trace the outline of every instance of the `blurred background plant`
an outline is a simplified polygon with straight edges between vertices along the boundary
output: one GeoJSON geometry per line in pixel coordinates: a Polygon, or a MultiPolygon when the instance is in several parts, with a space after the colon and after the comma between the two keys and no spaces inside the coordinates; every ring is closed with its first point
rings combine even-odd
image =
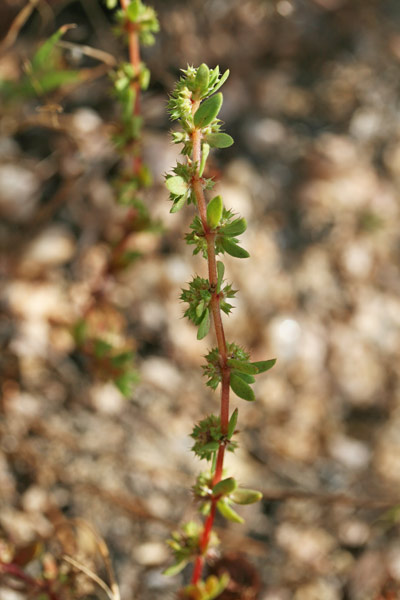
{"type": "MultiPolygon", "coordinates": [[[[230,564],[257,588],[259,600],[316,598],[364,600],[390,594],[399,584],[398,523],[383,526],[378,517],[397,500],[399,443],[399,180],[399,3],[391,0],[311,0],[295,2],[288,0],[154,0],[161,26],[154,45],[144,49],[144,60],[153,75],[142,106],[144,159],[151,169],[155,183],[145,201],[152,217],[171,224],[162,238],[148,231],[136,235],[131,247],[143,257],[108,281],[106,292],[117,312],[109,316],[134,344],[140,381],[127,402],[112,382],[92,377],[71,333],[108,258],[110,242],[119,239],[127,208],[116,204],[113,182],[122,160],[111,141],[121,117],[110,91],[109,73],[124,57],[124,44],[112,34],[113,12],[95,0],[53,0],[28,3],[34,8],[13,44],[1,46],[0,79],[18,82],[39,44],[66,24],[77,24],[60,39],[60,69],[83,72],[87,78],[67,83],[44,98],[0,104],[0,180],[1,308],[0,529],[17,548],[39,538],[47,540],[55,536],[50,511],[55,506],[65,517],[82,516],[94,524],[109,545],[123,597],[168,598],[189,581],[185,570],[175,578],[161,577],[169,558],[163,541],[181,518],[192,519],[187,492],[199,467],[188,453],[190,425],[216,410],[212,392],[206,394],[199,368],[210,349],[205,340],[197,341],[176,300],[181,286],[195,272],[204,277],[201,257],[183,256],[180,232],[190,226],[182,211],[171,219],[162,177],[176,163],[176,148],[169,142],[165,103],[180,68],[204,62],[232,71],[225,87],[222,115],[236,144],[211,156],[209,176],[224,174],[216,191],[250,224],[242,239],[252,261],[239,270],[235,258],[227,265],[240,307],[227,320],[227,334],[249,347],[254,361],[275,355],[280,360],[265,381],[256,382],[257,408],[241,402],[241,418],[246,424],[231,466],[237,481],[265,493],[261,506],[246,510],[246,526],[216,524],[228,553],[211,567],[219,577],[219,561],[230,564]],[[250,559],[256,573],[234,553],[240,548],[250,559]],[[88,48],[102,51],[101,57],[86,54],[88,48]]],[[[2,44],[25,0],[4,0],[0,3],[2,44]]],[[[240,583],[231,581],[230,598],[240,597],[240,583]]]]}

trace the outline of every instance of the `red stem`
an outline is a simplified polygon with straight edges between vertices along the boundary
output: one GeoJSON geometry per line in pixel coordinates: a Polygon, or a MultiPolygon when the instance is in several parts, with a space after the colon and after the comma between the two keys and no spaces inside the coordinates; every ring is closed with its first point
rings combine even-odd
{"type": "Polygon", "coordinates": [[[0,573],[2,572],[22,581],[23,581],[28,588],[33,588],[41,590],[45,592],[49,596],[50,600],[58,600],[58,597],[54,591],[50,587],[50,582],[46,581],[40,581],[35,579],[29,575],[24,572],[20,567],[12,563],[4,563],[0,561],[0,573]]]}
{"type": "MultiPolygon", "coordinates": [[[[217,289],[218,281],[215,248],[215,234],[210,229],[207,222],[207,210],[206,201],[203,190],[202,180],[199,174],[199,168],[201,160],[201,130],[196,128],[192,131],[193,155],[193,160],[197,165],[197,171],[193,181],[193,188],[199,213],[207,243],[208,267],[209,281],[212,292],[211,307],[220,360],[220,366],[222,374],[220,416],[222,433],[226,434],[228,430],[229,416],[230,371],[227,362],[227,348],[220,307],[220,299],[217,289]]],[[[204,556],[207,550],[211,535],[215,517],[217,500],[212,498],[210,512],[205,522],[199,546],[200,554],[196,558],[191,582],[195,585],[201,578],[204,562],[204,556]]],[[[212,482],[213,486],[221,480],[222,476],[225,448],[223,441],[219,446],[215,471],[212,482]]],[[[197,109],[200,102],[196,101],[193,105],[193,114],[197,109]]]]}

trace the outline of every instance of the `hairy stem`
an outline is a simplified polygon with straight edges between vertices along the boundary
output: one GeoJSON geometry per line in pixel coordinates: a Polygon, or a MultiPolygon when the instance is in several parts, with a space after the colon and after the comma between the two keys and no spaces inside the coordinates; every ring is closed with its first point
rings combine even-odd
{"type": "MultiPolygon", "coordinates": [[[[197,170],[193,182],[193,188],[199,213],[207,243],[207,257],[210,288],[212,292],[211,309],[219,354],[222,377],[221,388],[221,401],[220,408],[221,430],[224,435],[228,432],[229,410],[230,372],[227,362],[227,348],[220,307],[220,299],[217,289],[218,281],[215,248],[215,235],[210,229],[207,222],[207,208],[203,188],[202,180],[199,174],[199,167],[201,160],[201,130],[196,128],[192,131],[193,155],[193,162],[197,164],[197,170]]],[[[196,584],[200,580],[204,563],[204,556],[209,543],[216,511],[216,499],[213,499],[210,512],[205,522],[200,542],[200,555],[196,558],[192,578],[192,584],[196,584]]],[[[213,486],[220,481],[222,477],[225,448],[224,442],[219,447],[215,471],[212,482],[213,486]]],[[[193,115],[198,107],[198,102],[193,102],[193,115]]]]}

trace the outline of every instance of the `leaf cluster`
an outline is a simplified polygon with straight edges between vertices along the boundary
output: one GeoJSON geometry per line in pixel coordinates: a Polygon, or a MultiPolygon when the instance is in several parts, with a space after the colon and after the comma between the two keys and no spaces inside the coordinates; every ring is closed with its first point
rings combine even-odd
{"type": "MultiPolygon", "coordinates": [[[[193,322],[198,328],[197,340],[205,337],[209,331],[210,325],[211,302],[213,293],[208,280],[197,276],[189,284],[189,289],[182,290],[181,300],[189,304],[188,308],[183,315],[193,322]]],[[[237,290],[233,290],[231,284],[227,284],[222,288],[217,291],[220,303],[220,308],[227,314],[229,314],[233,306],[226,301],[227,298],[233,298],[237,290]]]]}
{"type": "MultiPolygon", "coordinates": [[[[139,40],[142,45],[147,46],[153,45],[155,41],[154,33],[158,32],[160,28],[156,11],[151,7],[143,4],[141,0],[132,0],[126,10],[120,10],[117,12],[117,16],[120,26],[118,33],[123,33],[129,30],[130,25],[133,24],[139,36],[139,40]]],[[[107,0],[107,7],[111,9],[115,8],[117,4],[117,0],[107,0]]]]}
{"type": "MultiPolygon", "coordinates": [[[[173,575],[177,574],[184,569],[188,562],[198,555],[200,538],[202,531],[201,525],[195,522],[191,521],[183,526],[182,531],[176,531],[171,534],[171,539],[167,540],[167,543],[173,552],[174,558],[174,563],[164,571],[164,575],[173,575]]],[[[214,532],[211,537],[210,544],[211,546],[215,546],[219,543],[216,535],[214,532]]]]}
{"type": "MultiPolygon", "coordinates": [[[[210,147],[225,148],[233,144],[231,136],[221,132],[221,121],[217,118],[222,104],[223,98],[221,93],[216,93],[229,76],[229,70],[221,75],[218,67],[210,70],[207,65],[203,64],[196,69],[191,66],[182,71],[183,75],[178,82],[169,99],[168,108],[172,119],[179,121],[183,131],[173,133],[173,143],[183,143],[182,154],[190,156],[192,149],[192,132],[195,127],[202,130],[202,147],[203,155],[207,155],[210,147]],[[193,102],[199,103],[198,109],[193,113],[193,102]]],[[[199,174],[202,174],[202,167],[199,174]]]]}
{"type": "MultiPolygon", "coordinates": [[[[244,249],[238,245],[239,239],[236,237],[244,233],[247,227],[246,219],[237,216],[230,210],[222,208],[221,215],[217,224],[216,220],[217,216],[215,211],[209,210],[207,215],[209,224],[213,225],[212,229],[215,234],[215,252],[217,255],[226,253],[234,257],[241,258],[245,258],[249,257],[249,253],[244,249]]],[[[196,214],[190,226],[191,232],[185,235],[185,239],[188,245],[194,245],[193,254],[202,254],[204,258],[208,257],[206,234],[200,219],[196,214]]],[[[208,204],[214,209],[216,204],[212,205],[213,200],[208,204]]]]}
{"type": "Polygon", "coordinates": [[[225,573],[219,578],[214,575],[210,575],[205,581],[200,581],[196,584],[190,584],[184,588],[179,596],[182,600],[186,599],[195,600],[213,600],[219,596],[227,587],[230,579],[228,574],[225,573]]]}
{"type": "Polygon", "coordinates": [[[212,460],[220,445],[223,444],[227,450],[233,452],[237,447],[237,442],[232,441],[237,421],[238,412],[237,408],[233,413],[229,423],[228,431],[226,435],[222,433],[220,417],[215,415],[210,415],[195,425],[191,435],[195,442],[191,449],[200,459],[212,460]]]}
{"type": "Polygon", "coordinates": [[[223,479],[213,486],[213,477],[212,473],[201,473],[197,478],[195,486],[193,488],[193,492],[196,498],[200,503],[200,512],[204,515],[209,514],[213,501],[216,502],[217,509],[224,518],[231,521],[240,523],[244,522],[243,518],[232,508],[232,504],[244,505],[256,503],[261,500],[262,494],[256,490],[238,487],[236,479],[232,477],[228,477],[223,479]]]}
{"type": "Polygon", "coordinates": [[[113,381],[114,384],[125,397],[129,397],[132,393],[134,387],[138,380],[138,374],[134,367],[134,351],[128,348],[120,348],[113,346],[110,342],[103,338],[91,334],[89,323],[86,319],[79,319],[73,329],[73,335],[77,346],[89,361],[93,369],[97,373],[104,379],[113,381]]]}
{"type": "MultiPolygon", "coordinates": [[[[272,359],[264,361],[251,362],[249,358],[249,353],[235,343],[227,344],[228,359],[227,364],[230,369],[230,387],[239,397],[248,401],[255,401],[255,396],[251,386],[255,381],[255,375],[268,371],[274,366],[276,359],[272,359]]],[[[206,356],[206,365],[203,366],[203,374],[208,378],[207,385],[215,390],[222,379],[221,361],[218,348],[214,348],[206,356]]]]}

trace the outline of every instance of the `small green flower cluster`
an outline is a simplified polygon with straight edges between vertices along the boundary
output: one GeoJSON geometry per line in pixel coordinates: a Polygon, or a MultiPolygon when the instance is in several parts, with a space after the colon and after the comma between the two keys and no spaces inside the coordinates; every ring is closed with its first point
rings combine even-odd
{"type": "Polygon", "coordinates": [[[225,82],[229,75],[229,69],[221,75],[218,67],[210,70],[207,65],[203,64],[197,69],[189,65],[186,70],[182,70],[183,74],[172,93],[168,105],[169,112],[172,120],[178,120],[184,131],[173,133],[173,143],[183,143],[182,155],[190,156],[192,148],[191,132],[194,126],[203,128],[203,152],[205,144],[209,147],[216,147],[220,148],[229,147],[233,142],[232,137],[221,132],[221,122],[216,118],[222,104],[222,94],[215,94],[225,82]],[[192,106],[193,102],[205,100],[193,116],[192,106]]]}
{"type": "Polygon", "coordinates": [[[220,417],[215,415],[210,415],[195,425],[191,437],[196,441],[191,450],[201,459],[212,460],[212,471],[215,471],[215,465],[216,453],[222,443],[227,450],[233,452],[237,447],[237,442],[231,440],[236,431],[235,431],[238,415],[238,409],[234,410],[229,422],[227,434],[223,434],[221,430],[221,424],[220,417]]]}
{"type": "MultiPolygon", "coordinates": [[[[248,258],[249,254],[246,250],[239,246],[237,236],[243,234],[247,227],[245,218],[236,218],[233,212],[222,207],[222,200],[220,196],[216,196],[209,203],[207,209],[207,222],[211,231],[215,232],[215,254],[221,254],[226,253],[237,258],[248,258]]],[[[188,245],[196,245],[193,254],[201,253],[206,260],[208,256],[208,252],[206,236],[200,219],[197,215],[193,220],[190,226],[192,230],[190,233],[186,234],[185,239],[188,245]]]]}
{"type": "MultiPolygon", "coordinates": [[[[164,571],[164,575],[174,575],[178,573],[189,563],[192,558],[198,554],[199,550],[199,544],[202,531],[201,525],[195,522],[191,521],[182,526],[182,531],[176,531],[171,534],[171,539],[167,540],[167,543],[172,550],[175,561],[173,565],[164,571]]],[[[215,546],[218,545],[218,537],[214,534],[211,542],[211,546],[215,546]]]]}
{"type": "MultiPolygon", "coordinates": [[[[184,316],[188,318],[198,327],[197,339],[201,339],[205,337],[209,331],[211,322],[210,318],[212,291],[210,288],[210,282],[206,279],[197,276],[189,284],[189,289],[183,290],[180,299],[189,304],[189,308],[185,311],[184,316]]],[[[226,284],[223,288],[219,287],[216,291],[219,297],[220,303],[220,308],[227,314],[231,313],[232,305],[225,300],[235,296],[237,290],[233,290],[231,284],[226,284]]]]}
{"type": "MultiPolygon", "coordinates": [[[[131,0],[130,4],[127,6],[126,10],[119,10],[117,13],[117,18],[121,26],[119,33],[129,30],[129,25],[130,23],[134,24],[140,43],[145,46],[153,45],[155,41],[155,38],[153,34],[159,32],[159,24],[156,12],[153,8],[143,4],[141,0],[131,0]]],[[[113,10],[118,6],[118,0],[106,0],[106,5],[108,9],[113,10]]]]}

